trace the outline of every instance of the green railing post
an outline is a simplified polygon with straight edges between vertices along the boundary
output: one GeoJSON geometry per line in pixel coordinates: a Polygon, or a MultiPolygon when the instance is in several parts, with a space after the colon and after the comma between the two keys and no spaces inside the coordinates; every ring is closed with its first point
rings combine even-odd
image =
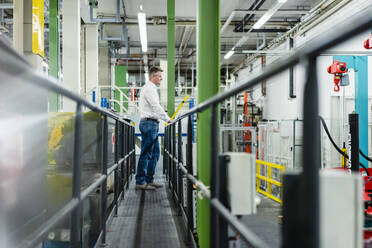
{"type": "Polygon", "coordinates": [[[174,114],[175,108],[175,0],[167,0],[167,18],[168,34],[167,57],[168,57],[167,66],[167,103],[168,115],[171,116],[174,114]]]}
{"type": "MultiPolygon", "coordinates": [[[[218,93],[220,81],[220,71],[219,67],[220,61],[220,0],[203,0],[199,1],[198,20],[198,102],[200,103],[218,93]]],[[[211,110],[209,109],[199,114],[198,119],[197,151],[198,177],[205,185],[210,186],[211,153],[211,146],[216,144],[211,144],[211,110]]],[[[197,202],[197,229],[199,240],[199,244],[201,248],[205,248],[210,247],[210,202],[204,199],[197,202]]]]}
{"type": "MultiPolygon", "coordinates": [[[[58,26],[59,28],[58,13],[58,0],[50,0],[49,5],[49,62],[49,75],[57,79],[58,81],[59,75],[58,76],[59,69],[59,33],[58,26]]],[[[54,112],[58,112],[58,94],[54,92],[49,92],[49,111],[54,112]]]]}

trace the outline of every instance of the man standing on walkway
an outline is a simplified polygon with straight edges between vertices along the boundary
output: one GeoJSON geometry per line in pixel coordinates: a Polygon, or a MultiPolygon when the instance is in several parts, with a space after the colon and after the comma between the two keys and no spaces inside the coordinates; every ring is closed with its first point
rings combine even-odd
{"type": "Polygon", "coordinates": [[[139,108],[141,118],[139,127],[142,136],[141,149],[141,153],[138,161],[136,179],[136,189],[149,190],[154,190],[155,188],[162,187],[162,184],[154,183],[154,177],[156,165],[160,155],[160,151],[158,139],[159,121],[160,120],[170,123],[172,119],[164,111],[159,102],[159,96],[157,90],[157,86],[162,82],[162,70],[158,67],[151,67],[149,73],[149,80],[143,87],[140,93],[139,108]]]}

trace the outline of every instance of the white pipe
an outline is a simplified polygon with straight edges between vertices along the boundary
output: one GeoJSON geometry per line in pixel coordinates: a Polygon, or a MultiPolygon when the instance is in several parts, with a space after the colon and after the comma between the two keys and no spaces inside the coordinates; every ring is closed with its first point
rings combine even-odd
{"type": "Polygon", "coordinates": [[[336,12],[347,4],[353,0],[344,0],[339,3],[333,8],[329,11],[325,13],[325,14],[321,16],[317,19],[313,21],[303,29],[296,33],[295,36],[296,37],[301,35],[306,32],[310,29],[317,25],[328,17],[335,13],[336,12]]]}
{"type": "Polygon", "coordinates": [[[325,4],[327,6],[336,0],[323,0],[319,3],[308,12],[311,13],[312,13],[316,10],[320,8],[321,8],[325,7],[323,5],[325,4]]]}
{"type": "MultiPolygon", "coordinates": [[[[183,46],[186,34],[187,28],[187,27],[188,26],[184,27],[181,39],[181,42],[179,48],[178,53],[179,57],[182,49],[182,45],[183,46]]],[[[178,62],[178,59],[177,60],[178,62]]]]}
{"type": "MultiPolygon", "coordinates": [[[[281,9],[280,11],[279,9],[277,13],[279,13],[283,15],[304,15],[309,13],[309,10],[305,10],[289,9],[281,9]]],[[[250,14],[261,15],[268,11],[268,9],[251,10],[237,9],[233,11],[236,13],[234,14],[242,13],[246,14],[250,14]]],[[[327,1],[329,0],[325,0],[327,1]]]]}
{"type": "Polygon", "coordinates": [[[230,15],[222,27],[220,31],[220,34],[221,36],[224,31],[228,26],[230,24],[236,13],[236,11],[232,11],[230,15]]]}
{"type": "Polygon", "coordinates": [[[285,54],[289,54],[289,52],[287,51],[275,51],[263,50],[265,51],[257,50],[242,50],[241,52],[244,54],[279,54],[283,55],[285,54]]]}
{"type": "Polygon", "coordinates": [[[191,37],[193,27],[187,26],[186,26],[182,35],[181,41],[178,52],[178,57],[175,63],[175,64],[179,64],[180,62],[185,49],[186,49],[188,42],[191,37]]]}

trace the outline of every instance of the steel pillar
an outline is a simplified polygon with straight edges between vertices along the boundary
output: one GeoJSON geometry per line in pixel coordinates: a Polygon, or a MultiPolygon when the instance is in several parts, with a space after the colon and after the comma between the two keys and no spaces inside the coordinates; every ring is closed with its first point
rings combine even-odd
{"type": "Polygon", "coordinates": [[[175,108],[175,0],[167,0],[167,18],[168,34],[167,57],[168,55],[167,70],[167,74],[168,72],[167,78],[168,82],[167,83],[168,88],[167,95],[167,103],[168,115],[171,116],[174,114],[175,108]]]}
{"type": "MultiPolygon", "coordinates": [[[[204,0],[198,2],[198,24],[197,28],[198,34],[198,57],[198,103],[202,102],[218,93],[220,81],[220,67],[219,63],[220,59],[220,0],[204,0]]],[[[211,144],[211,108],[200,113],[198,117],[197,154],[197,163],[198,177],[205,185],[209,186],[211,182],[210,178],[211,170],[211,147],[218,144],[211,144]]],[[[202,248],[210,247],[210,202],[204,199],[197,202],[197,229],[199,240],[199,246],[202,248]]],[[[216,109],[218,114],[219,108],[216,109]]]]}
{"type": "MultiPolygon", "coordinates": [[[[58,9],[58,0],[50,0],[49,5],[49,62],[49,75],[54,78],[58,80],[59,78],[59,33],[58,26],[59,28],[58,9]]],[[[50,92],[49,97],[49,112],[58,112],[58,96],[55,92],[50,92]]]]}

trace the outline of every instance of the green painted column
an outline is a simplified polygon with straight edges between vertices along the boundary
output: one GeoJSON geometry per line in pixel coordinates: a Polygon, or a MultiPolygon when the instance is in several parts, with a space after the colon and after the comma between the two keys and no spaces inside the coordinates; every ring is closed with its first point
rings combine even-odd
{"type": "Polygon", "coordinates": [[[167,0],[167,20],[168,34],[167,55],[168,59],[167,64],[167,103],[168,115],[171,116],[174,114],[175,108],[175,0],[167,0]]]}
{"type": "MultiPolygon", "coordinates": [[[[120,87],[128,87],[126,76],[127,72],[127,67],[122,65],[117,65],[119,66],[115,66],[115,72],[114,70],[115,76],[115,86],[120,87]]],[[[120,102],[120,92],[119,90],[115,89],[114,94],[114,99],[120,102]]],[[[114,109],[118,112],[120,112],[120,107],[119,105],[115,103],[114,105],[114,109]]],[[[128,109],[128,102],[125,102],[123,105],[125,109],[128,109]]],[[[123,90],[120,91],[122,92],[127,96],[127,91],[123,90]]],[[[123,95],[123,100],[127,99],[124,96],[123,95]]],[[[126,112],[126,110],[123,110],[123,112],[126,112]]]]}
{"type": "MultiPolygon", "coordinates": [[[[58,80],[59,65],[58,60],[59,62],[59,32],[58,28],[59,24],[58,17],[58,0],[50,0],[49,3],[49,75],[57,79],[58,80]]],[[[58,95],[52,91],[49,95],[49,111],[54,112],[58,111],[58,95]]]]}
{"type": "MultiPolygon", "coordinates": [[[[198,36],[198,43],[197,45],[198,53],[197,62],[198,66],[197,70],[198,78],[198,104],[218,93],[220,81],[220,70],[219,66],[220,60],[220,0],[198,0],[198,24],[197,28],[198,36]]],[[[198,114],[197,131],[197,163],[198,179],[202,181],[206,186],[210,186],[211,154],[210,146],[218,144],[211,144],[211,108],[198,114]]],[[[199,244],[201,248],[205,248],[210,247],[210,206],[209,201],[205,199],[201,200],[197,200],[197,229],[199,240],[199,244]]]]}

